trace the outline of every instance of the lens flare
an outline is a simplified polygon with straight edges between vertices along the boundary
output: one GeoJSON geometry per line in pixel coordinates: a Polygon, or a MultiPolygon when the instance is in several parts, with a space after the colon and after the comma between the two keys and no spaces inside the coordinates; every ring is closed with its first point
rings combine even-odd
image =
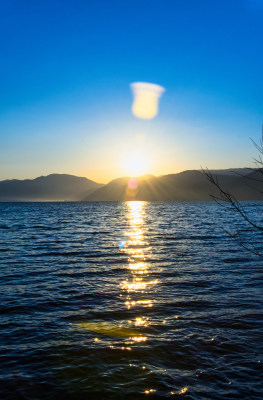
{"type": "Polygon", "coordinates": [[[125,200],[135,200],[138,192],[138,186],[139,184],[136,178],[133,178],[129,179],[126,189],[125,196],[125,200]]]}
{"type": "Polygon", "coordinates": [[[134,97],[134,101],[132,107],[132,111],[135,116],[139,118],[146,119],[151,119],[155,117],[158,113],[158,106],[159,100],[161,96],[165,90],[163,87],[156,84],[141,82],[131,83],[131,87],[134,97]]]}

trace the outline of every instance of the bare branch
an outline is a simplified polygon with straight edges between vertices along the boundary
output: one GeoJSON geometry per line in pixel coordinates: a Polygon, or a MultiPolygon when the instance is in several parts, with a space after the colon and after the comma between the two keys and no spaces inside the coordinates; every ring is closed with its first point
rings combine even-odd
{"type": "MultiPolygon", "coordinates": [[[[214,175],[207,169],[205,170],[202,168],[203,173],[205,174],[208,180],[218,190],[218,195],[210,195],[211,198],[221,206],[224,206],[231,209],[241,216],[249,225],[249,229],[257,231],[261,235],[263,231],[263,227],[252,220],[245,209],[233,194],[223,188],[219,182],[218,177],[214,175]],[[224,204],[230,205],[228,207],[224,204]]],[[[237,229],[234,234],[228,231],[224,230],[237,244],[246,250],[255,255],[263,259],[263,248],[257,248],[254,244],[246,241],[242,235],[242,231],[237,229]]],[[[257,158],[254,158],[254,161],[257,168],[251,171],[256,171],[263,175],[263,124],[262,127],[262,136],[258,145],[252,138],[251,140],[253,144],[259,153],[257,158]]],[[[263,179],[258,179],[257,177],[243,176],[236,171],[232,171],[236,174],[250,180],[262,183],[263,186],[263,179]]],[[[244,231],[248,233],[248,230],[244,231]]],[[[261,191],[258,192],[262,193],[261,191]]]]}
{"type": "Polygon", "coordinates": [[[252,221],[248,215],[247,214],[244,208],[231,193],[223,189],[219,183],[217,176],[213,176],[213,175],[207,168],[206,172],[203,168],[202,170],[203,172],[206,176],[209,181],[218,189],[219,193],[219,197],[212,195],[209,196],[214,200],[217,200],[217,202],[223,201],[229,203],[244,219],[245,220],[254,228],[263,232],[263,226],[261,226],[252,221]]]}

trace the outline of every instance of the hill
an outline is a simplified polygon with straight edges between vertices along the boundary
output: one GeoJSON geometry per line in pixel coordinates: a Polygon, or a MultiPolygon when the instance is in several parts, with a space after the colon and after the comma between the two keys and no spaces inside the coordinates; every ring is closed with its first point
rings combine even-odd
{"type": "MultiPolygon", "coordinates": [[[[208,180],[203,172],[195,170],[191,170],[176,174],[172,174],[156,177],[152,175],[143,176],[132,180],[128,177],[116,179],[107,184],[83,198],[84,201],[117,201],[132,200],[155,201],[207,201],[211,200],[210,195],[217,195],[216,189],[208,180]]],[[[215,174],[222,186],[233,194],[240,200],[263,200],[262,188],[263,186],[262,182],[263,177],[259,171],[252,171],[248,169],[239,169],[232,172],[229,170],[217,170],[215,174]]]]}
{"type": "Polygon", "coordinates": [[[0,201],[73,201],[77,201],[101,187],[102,185],[86,178],[63,174],[52,174],[47,176],[42,176],[35,179],[17,180],[8,180],[0,181],[0,201]]]}

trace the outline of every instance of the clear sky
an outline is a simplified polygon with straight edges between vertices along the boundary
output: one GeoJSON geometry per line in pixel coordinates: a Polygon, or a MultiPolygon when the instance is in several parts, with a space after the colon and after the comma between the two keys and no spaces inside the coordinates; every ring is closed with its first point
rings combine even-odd
{"type": "Polygon", "coordinates": [[[263,0],[52,0],[0,0],[0,179],[31,178],[52,173],[68,173],[103,182],[129,174],[126,161],[139,150],[147,162],[146,172],[158,175],[203,167],[220,168],[253,166],[252,158],[257,155],[249,138],[260,141],[263,114],[263,0]],[[131,112],[132,98],[130,83],[138,81],[160,84],[167,89],[161,99],[158,116],[150,120],[137,119],[131,112]]]}

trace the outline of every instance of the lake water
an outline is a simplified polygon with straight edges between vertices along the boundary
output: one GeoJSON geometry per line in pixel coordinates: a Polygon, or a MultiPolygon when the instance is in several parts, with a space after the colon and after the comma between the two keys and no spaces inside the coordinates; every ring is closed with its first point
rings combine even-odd
{"type": "MultiPolygon", "coordinates": [[[[263,261],[240,247],[225,233],[224,229],[243,229],[244,239],[256,246],[263,246],[263,237],[248,230],[243,220],[215,203],[163,203],[129,202],[125,203],[0,203],[0,267],[1,289],[0,323],[1,327],[0,346],[0,398],[5,399],[200,399],[263,399],[262,367],[263,363],[263,261]]],[[[262,203],[244,205],[256,220],[262,220],[262,203]]]]}

